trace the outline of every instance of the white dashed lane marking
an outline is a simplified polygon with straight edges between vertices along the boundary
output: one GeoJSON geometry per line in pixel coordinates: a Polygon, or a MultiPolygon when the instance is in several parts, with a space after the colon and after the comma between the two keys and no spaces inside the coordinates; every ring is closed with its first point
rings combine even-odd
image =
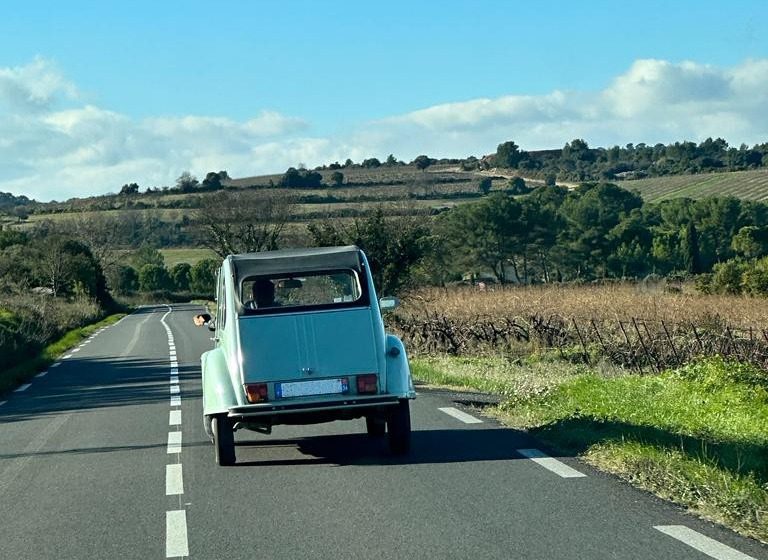
{"type": "Polygon", "coordinates": [[[48,371],[44,371],[40,373],[39,372],[36,376],[35,374],[35,378],[40,378],[45,377],[48,373],[48,371]]]}
{"type": "Polygon", "coordinates": [[[483,421],[475,417],[461,411],[453,407],[443,407],[438,409],[446,414],[467,424],[472,424],[483,423],[483,421]]]}
{"type": "Polygon", "coordinates": [[[72,357],[72,354],[71,353],[63,356],[62,355],[62,359],[68,359],[72,357]]]}
{"type": "Polygon", "coordinates": [[[575,478],[586,477],[586,475],[576,470],[560,461],[549,456],[537,449],[517,449],[517,453],[529,459],[550,471],[558,475],[563,478],[575,478]]]}
{"type": "Polygon", "coordinates": [[[179,379],[178,376],[171,376],[170,379],[170,384],[177,384],[179,383],[179,379]]]}
{"type": "Polygon", "coordinates": [[[58,367],[61,365],[61,362],[57,362],[53,364],[49,367],[53,368],[58,367]]]}
{"type": "Polygon", "coordinates": [[[169,387],[171,395],[172,394],[178,394],[180,393],[180,389],[178,385],[171,384],[169,387]]]}
{"type": "Polygon", "coordinates": [[[169,425],[172,426],[181,425],[181,410],[171,410],[169,413],[169,425]]]}
{"type": "Polygon", "coordinates": [[[656,526],[653,528],[717,560],[756,560],[753,557],[738,551],[711,538],[705,536],[685,526],[677,525],[670,526],[656,526]]]}
{"type": "Polygon", "coordinates": [[[0,401],[0,406],[2,406],[8,402],[6,401],[0,401]]]}
{"type": "Polygon", "coordinates": [[[23,392],[30,388],[31,387],[31,383],[27,383],[22,385],[13,391],[14,392],[16,393],[23,392]]]}
{"type": "Polygon", "coordinates": [[[184,493],[183,484],[182,464],[170,464],[166,466],[166,495],[179,495],[184,493]]]}
{"type": "Polygon", "coordinates": [[[189,556],[189,552],[187,534],[186,510],[166,511],[166,557],[168,558],[189,556]]]}
{"type": "Polygon", "coordinates": [[[179,406],[181,405],[181,401],[180,396],[176,395],[174,395],[170,397],[170,406],[173,407],[179,406]]]}

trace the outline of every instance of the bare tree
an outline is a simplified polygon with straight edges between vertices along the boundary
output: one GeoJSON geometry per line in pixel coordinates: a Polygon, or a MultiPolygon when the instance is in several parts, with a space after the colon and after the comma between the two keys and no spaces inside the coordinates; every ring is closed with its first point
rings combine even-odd
{"type": "Polygon", "coordinates": [[[196,221],[204,230],[207,235],[205,243],[221,257],[231,254],[254,252],[277,249],[284,228],[293,210],[294,198],[289,194],[272,191],[238,191],[234,192],[219,192],[203,198],[201,207],[196,213],[196,221]]]}
{"type": "Polygon", "coordinates": [[[48,233],[56,233],[73,237],[77,239],[86,245],[101,267],[105,271],[111,270],[120,260],[122,253],[119,249],[125,244],[126,238],[125,233],[128,219],[126,214],[111,215],[107,213],[81,212],[66,220],[62,220],[50,226],[48,233]]]}

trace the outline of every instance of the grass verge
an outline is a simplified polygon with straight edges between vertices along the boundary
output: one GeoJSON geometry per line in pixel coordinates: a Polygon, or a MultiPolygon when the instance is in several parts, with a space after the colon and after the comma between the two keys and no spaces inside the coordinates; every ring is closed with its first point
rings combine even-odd
{"type": "Polygon", "coordinates": [[[35,374],[45,369],[61,355],[101,328],[115,323],[123,317],[126,313],[118,313],[107,317],[99,322],[72,330],[67,333],[59,339],[46,346],[37,356],[26,360],[5,371],[0,371],[0,395],[11,390],[35,374]]]}
{"type": "Polygon", "coordinates": [[[504,401],[490,412],[509,425],[524,429],[562,453],[578,456],[600,469],[612,473],[633,484],[684,506],[694,513],[729,526],[746,535],[768,542],[768,373],[746,365],[713,358],[656,375],[642,376],[624,374],[608,376],[568,364],[509,364],[500,359],[434,358],[416,358],[413,365],[414,376],[429,383],[453,385],[498,393],[504,396],[504,401]]]}

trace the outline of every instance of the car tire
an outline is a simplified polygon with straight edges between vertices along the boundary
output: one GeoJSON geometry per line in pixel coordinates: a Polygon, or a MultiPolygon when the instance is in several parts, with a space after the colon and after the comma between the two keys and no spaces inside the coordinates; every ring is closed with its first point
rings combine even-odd
{"type": "Polygon", "coordinates": [[[384,435],[386,431],[386,420],[382,417],[370,415],[365,417],[367,433],[370,437],[380,437],[384,435]]]}
{"type": "Polygon", "coordinates": [[[391,452],[396,455],[402,455],[408,453],[410,449],[411,437],[411,428],[409,400],[401,400],[398,405],[390,414],[387,421],[388,442],[391,452]]]}
{"type": "Polygon", "coordinates": [[[215,449],[216,463],[221,466],[227,466],[234,465],[236,461],[234,439],[234,434],[231,422],[226,415],[221,414],[212,416],[211,424],[215,449]]]}

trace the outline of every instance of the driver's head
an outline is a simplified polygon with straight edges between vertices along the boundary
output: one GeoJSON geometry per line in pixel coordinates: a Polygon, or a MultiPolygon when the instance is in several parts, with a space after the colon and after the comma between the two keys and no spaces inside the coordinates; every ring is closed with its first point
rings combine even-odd
{"type": "Polygon", "coordinates": [[[253,299],[256,303],[257,308],[274,305],[275,288],[274,284],[268,279],[257,279],[254,283],[252,288],[253,292],[253,299]]]}

